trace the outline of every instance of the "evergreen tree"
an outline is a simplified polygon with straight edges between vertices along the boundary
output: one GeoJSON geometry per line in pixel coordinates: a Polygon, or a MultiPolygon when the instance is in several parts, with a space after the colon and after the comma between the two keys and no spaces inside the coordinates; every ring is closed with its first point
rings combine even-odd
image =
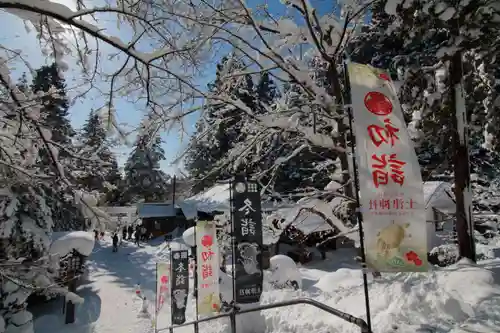
{"type": "Polygon", "coordinates": [[[4,264],[2,268],[2,276],[3,280],[0,286],[0,298],[5,301],[0,302],[0,329],[6,327],[6,332],[18,330],[29,331],[31,315],[27,310],[26,297],[33,292],[32,286],[42,289],[49,288],[56,283],[59,262],[48,255],[52,225],[51,213],[45,202],[46,195],[40,187],[33,184],[29,184],[19,177],[19,179],[0,180],[2,184],[2,194],[0,198],[0,260],[4,264]],[[16,263],[8,265],[9,262],[16,263]],[[11,183],[6,187],[6,183],[11,183]]]}
{"type": "MultiPolygon", "coordinates": [[[[232,172],[225,163],[228,152],[243,140],[241,131],[242,121],[246,117],[243,111],[223,103],[211,101],[203,111],[203,116],[196,125],[196,132],[191,142],[191,148],[185,159],[186,168],[195,182],[193,191],[198,192],[207,187],[213,186],[217,180],[227,179],[232,172]]],[[[255,102],[255,87],[251,75],[232,75],[246,66],[234,56],[232,55],[223,58],[217,66],[216,79],[208,85],[210,94],[217,95],[223,94],[236,100],[240,100],[252,110],[257,110],[255,102]]],[[[265,85],[273,85],[268,78],[267,81],[261,81],[261,94],[264,94],[265,85]]]]}
{"type": "MultiPolygon", "coordinates": [[[[54,63],[49,66],[43,66],[35,71],[32,84],[32,89],[34,93],[41,93],[40,101],[43,106],[41,113],[42,125],[51,129],[52,133],[51,140],[60,144],[71,144],[71,139],[75,133],[68,118],[69,114],[69,102],[67,96],[65,80],[60,75],[57,65],[54,63]]],[[[61,151],[61,157],[65,153],[61,151]]]]}
{"type": "MultiPolygon", "coordinates": [[[[303,192],[304,189],[310,189],[323,190],[328,183],[332,180],[331,176],[335,173],[337,154],[333,154],[330,150],[311,146],[304,141],[300,134],[286,133],[279,133],[269,144],[272,157],[266,158],[271,165],[280,160],[280,165],[274,174],[274,190],[279,193],[303,192]],[[283,156],[287,156],[284,161],[283,156]]],[[[324,118],[322,111],[296,82],[285,83],[283,95],[277,102],[277,111],[297,119],[299,125],[313,129],[316,133],[328,135],[332,129],[330,120],[324,118]]],[[[321,63],[318,58],[312,58],[309,63],[311,79],[315,81],[321,87],[327,87],[325,64],[321,63]]],[[[339,178],[334,180],[341,181],[339,178]]]]}
{"type": "MultiPolygon", "coordinates": [[[[255,120],[244,112],[233,107],[218,104],[207,107],[205,119],[197,124],[197,131],[192,143],[192,148],[186,159],[186,167],[194,179],[204,179],[200,186],[194,188],[194,193],[212,185],[217,181],[230,177],[231,173],[241,172],[259,177],[264,183],[271,183],[278,193],[288,193],[306,188],[323,189],[330,181],[330,175],[334,172],[336,155],[332,155],[328,150],[307,146],[300,134],[286,133],[270,129],[263,132],[259,126],[254,126],[255,120]]],[[[311,98],[295,83],[287,84],[282,97],[268,72],[262,73],[255,85],[250,76],[231,76],[232,71],[245,67],[228,56],[218,68],[216,79],[210,86],[211,92],[234,99],[240,99],[256,116],[274,112],[281,112],[288,115],[299,115],[301,125],[313,127],[313,123],[318,124],[314,128],[321,134],[329,134],[332,128],[329,121],[323,118],[311,98]],[[235,77],[236,82],[230,81],[235,77]]],[[[315,68],[312,72],[316,81],[324,81],[324,74],[319,75],[321,68],[315,68]]]]}
{"type": "MultiPolygon", "coordinates": [[[[68,118],[69,114],[69,103],[67,95],[65,79],[61,77],[57,65],[54,63],[48,66],[43,66],[35,71],[31,85],[31,90],[38,95],[39,102],[41,106],[40,113],[40,125],[51,131],[50,141],[55,144],[45,141],[39,152],[39,165],[42,170],[57,177],[59,166],[55,165],[52,156],[52,152],[47,149],[47,144],[58,151],[57,158],[59,163],[67,170],[66,175],[72,181],[71,175],[79,161],[67,151],[74,151],[72,141],[75,133],[68,118]]],[[[44,190],[47,195],[47,203],[51,209],[55,231],[68,230],[81,230],[84,224],[83,216],[73,203],[70,195],[71,189],[63,182],[59,182],[58,186],[49,185],[44,190]]]]}
{"type": "Polygon", "coordinates": [[[134,202],[141,200],[148,202],[159,202],[169,199],[169,188],[167,184],[170,177],[163,172],[160,168],[160,161],[165,160],[165,153],[161,145],[161,138],[157,135],[153,137],[146,133],[139,135],[136,141],[135,146],[128,159],[125,166],[125,181],[130,198],[134,202]]]}
{"type": "Polygon", "coordinates": [[[463,52],[463,78],[467,111],[470,121],[470,144],[472,168],[478,169],[477,163],[486,155],[482,146],[498,151],[495,138],[500,136],[500,117],[499,106],[493,102],[498,98],[500,84],[496,83],[500,77],[497,66],[493,65],[499,51],[497,34],[489,34],[492,28],[491,15],[481,10],[487,5],[485,1],[472,2],[463,5],[450,2],[447,7],[439,6],[431,2],[415,1],[410,5],[398,6],[395,15],[388,15],[385,11],[386,1],[375,2],[373,8],[373,21],[363,29],[364,33],[352,42],[349,48],[352,60],[388,70],[396,81],[400,81],[401,85],[399,96],[411,131],[417,144],[417,151],[425,180],[435,174],[452,173],[453,144],[450,123],[453,115],[449,109],[447,78],[447,63],[450,59],[449,53],[459,47],[463,52]],[[459,37],[458,44],[453,44],[456,37],[455,28],[458,22],[463,22],[461,29],[468,31],[482,25],[480,33],[484,38],[478,38],[476,29],[474,35],[465,34],[459,37]],[[454,14],[450,17],[444,16],[444,12],[454,14]]]}
{"type": "Polygon", "coordinates": [[[116,158],[109,148],[109,144],[106,138],[106,132],[102,125],[99,115],[96,112],[92,111],[83,127],[81,137],[81,142],[84,146],[84,150],[81,154],[82,158],[79,162],[81,170],[78,182],[85,190],[90,191],[96,190],[102,193],[106,193],[110,191],[112,187],[116,187],[121,179],[116,158]]]}
{"type": "MultiPolygon", "coordinates": [[[[260,76],[259,80],[255,88],[255,92],[256,98],[258,102],[258,105],[262,106],[262,105],[270,107],[280,95],[277,87],[269,72],[263,72],[260,76]]],[[[266,111],[262,111],[263,113],[266,111]]]]}

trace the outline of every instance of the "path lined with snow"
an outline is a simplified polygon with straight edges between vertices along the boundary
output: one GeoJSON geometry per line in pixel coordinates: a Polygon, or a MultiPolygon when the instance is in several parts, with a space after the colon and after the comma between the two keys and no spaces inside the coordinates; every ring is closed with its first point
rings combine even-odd
{"type": "MultiPolygon", "coordinates": [[[[474,266],[464,263],[426,273],[412,273],[384,274],[382,279],[370,280],[370,295],[373,327],[375,333],[463,333],[467,332],[490,333],[497,331],[500,326],[500,258],[483,261],[474,266]]],[[[140,282],[143,293],[150,301],[149,312],[153,313],[156,261],[168,259],[168,252],[164,244],[148,245],[139,248],[125,241],[118,253],[112,253],[110,240],[100,242],[91,256],[90,267],[90,283],[79,288],[78,293],[85,298],[85,303],[77,306],[77,322],[73,325],[63,325],[62,304],[52,304],[46,310],[47,315],[38,318],[35,322],[36,333],[95,333],[153,333],[152,318],[141,316],[142,300],[135,296],[136,284],[140,282]]],[[[311,298],[356,316],[365,318],[365,310],[361,271],[353,260],[355,252],[346,248],[328,254],[329,260],[317,261],[300,268],[304,291],[266,290],[262,298],[262,303],[272,303],[302,296],[311,298]]],[[[340,333],[360,333],[358,328],[311,306],[299,305],[290,307],[265,311],[266,332],[279,333],[325,332],[340,333]]],[[[225,333],[229,331],[228,319],[216,321],[200,325],[200,333],[225,333]]],[[[157,320],[159,329],[170,325],[168,299],[157,320]]],[[[186,316],[188,321],[194,318],[195,306],[190,293],[186,316]]],[[[192,333],[193,327],[177,328],[174,333],[192,333]]]]}
{"type": "Polygon", "coordinates": [[[35,333],[57,333],[61,332],[84,333],[144,333],[153,332],[151,319],[141,314],[142,301],[135,294],[135,284],[139,283],[144,284],[145,293],[153,297],[149,289],[154,290],[154,275],[149,277],[151,263],[149,255],[137,257],[133,254],[137,252],[136,245],[124,243],[117,253],[112,253],[110,240],[105,239],[99,242],[91,255],[89,265],[89,283],[80,287],[77,293],[85,298],[85,303],[76,307],[76,322],[71,325],[63,325],[64,317],[61,313],[62,304],[58,302],[59,306],[52,303],[47,311],[53,310],[53,314],[47,314],[35,321],[35,333]]]}

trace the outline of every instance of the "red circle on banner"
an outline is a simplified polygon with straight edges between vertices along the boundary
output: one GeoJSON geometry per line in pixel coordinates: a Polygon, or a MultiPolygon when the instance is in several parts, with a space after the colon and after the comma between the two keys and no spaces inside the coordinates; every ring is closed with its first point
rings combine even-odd
{"type": "Polygon", "coordinates": [[[391,113],[393,109],[392,103],[388,97],[382,93],[373,91],[368,93],[367,93],[364,99],[364,103],[367,109],[372,113],[378,116],[385,116],[391,113]]]}
{"type": "Polygon", "coordinates": [[[213,244],[213,240],[211,236],[210,235],[206,235],[201,238],[201,244],[205,247],[209,247],[213,244]]]}
{"type": "Polygon", "coordinates": [[[164,275],[163,275],[160,280],[162,284],[164,284],[168,283],[168,277],[164,275]]]}
{"type": "Polygon", "coordinates": [[[384,80],[389,81],[391,80],[388,74],[386,73],[381,73],[379,74],[379,78],[380,78],[384,80]]]}

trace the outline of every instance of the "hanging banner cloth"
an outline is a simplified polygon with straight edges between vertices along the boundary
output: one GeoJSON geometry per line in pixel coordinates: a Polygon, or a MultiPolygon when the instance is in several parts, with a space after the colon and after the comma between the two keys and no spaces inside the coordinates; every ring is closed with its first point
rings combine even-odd
{"type": "Polygon", "coordinates": [[[198,315],[205,315],[220,312],[219,267],[219,249],[216,234],[216,227],[215,223],[206,221],[198,221],[196,228],[197,264],[197,293],[198,315]]]}
{"type": "Polygon", "coordinates": [[[428,270],[427,253],[427,233],[423,184],[416,152],[410,139],[394,85],[387,73],[367,65],[349,63],[347,67],[350,84],[359,178],[360,194],[360,206],[363,217],[366,259],[368,267],[379,272],[421,272],[428,270]]]}

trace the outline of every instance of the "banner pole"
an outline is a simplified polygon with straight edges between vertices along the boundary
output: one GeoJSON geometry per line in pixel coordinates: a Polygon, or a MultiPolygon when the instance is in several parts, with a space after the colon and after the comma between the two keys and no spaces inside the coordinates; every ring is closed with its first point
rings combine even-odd
{"type": "Polygon", "coordinates": [[[170,270],[169,274],[170,290],[170,301],[171,311],[170,309],[171,317],[171,322],[170,326],[169,333],[173,333],[173,321],[174,323],[173,317],[174,315],[173,310],[174,304],[173,285],[172,279],[174,275],[173,274],[173,252],[174,251],[170,250],[170,270]]]}
{"type": "Polygon", "coordinates": [[[194,277],[193,284],[194,284],[193,289],[193,293],[195,297],[195,313],[196,321],[193,326],[194,326],[194,333],[199,333],[199,325],[197,321],[199,317],[198,312],[199,312],[198,305],[198,275],[197,266],[198,262],[197,253],[197,224],[198,220],[196,217],[195,221],[194,232],[194,242],[195,240],[194,246],[192,249],[192,253],[194,261],[193,270],[194,270],[193,279],[194,277]]]}
{"type": "MultiPolygon", "coordinates": [[[[367,321],[367,325],[369,329],[369,332],[372,332],[370,306],[370,301],[368,284],[365,247],[364,240],[363,221],[363,217],[361,212],[361,208],[359,194],[359,180],[357,171],[357,164],[355,154],[355,138],[353,128],[353,118],[351,106],[347,106],[347,110],[349,123],[349,130],[352,160],[354,184],[356,207],[356,215],[358,222],[358,226],[360,241],[361,252],[362,268],[363,284],[365,297],[365,301],[367,321]]],[[[347,63],[344,61],[344,66],[345,85],[346,89],[345,100],[346,104],[351,104],[350,85],[347,63]]]]}
{"type": "Polygon", "coordinates": [[[157,333],[158,313],[158,292],[159,294],[158,287],[158,263],[156,263],[155,285],[155,292],[156,290],[155,297],[155,311],[154,328],[154,332],[157,333]]]}
{"type": "Polygon", "coordinates": [[[232,284],[233,304],[230,317],[231,331],[232,333],[236,333],[236,313],[235,315],[236,307],[236,288],[235,281],[236,277],[235,253],[235,238],[233,216],[233,183],[231,179],[229,182],[230,208],[230,212],[231,234],[231,254],[232,258],[231,265],[232,284]]]}

